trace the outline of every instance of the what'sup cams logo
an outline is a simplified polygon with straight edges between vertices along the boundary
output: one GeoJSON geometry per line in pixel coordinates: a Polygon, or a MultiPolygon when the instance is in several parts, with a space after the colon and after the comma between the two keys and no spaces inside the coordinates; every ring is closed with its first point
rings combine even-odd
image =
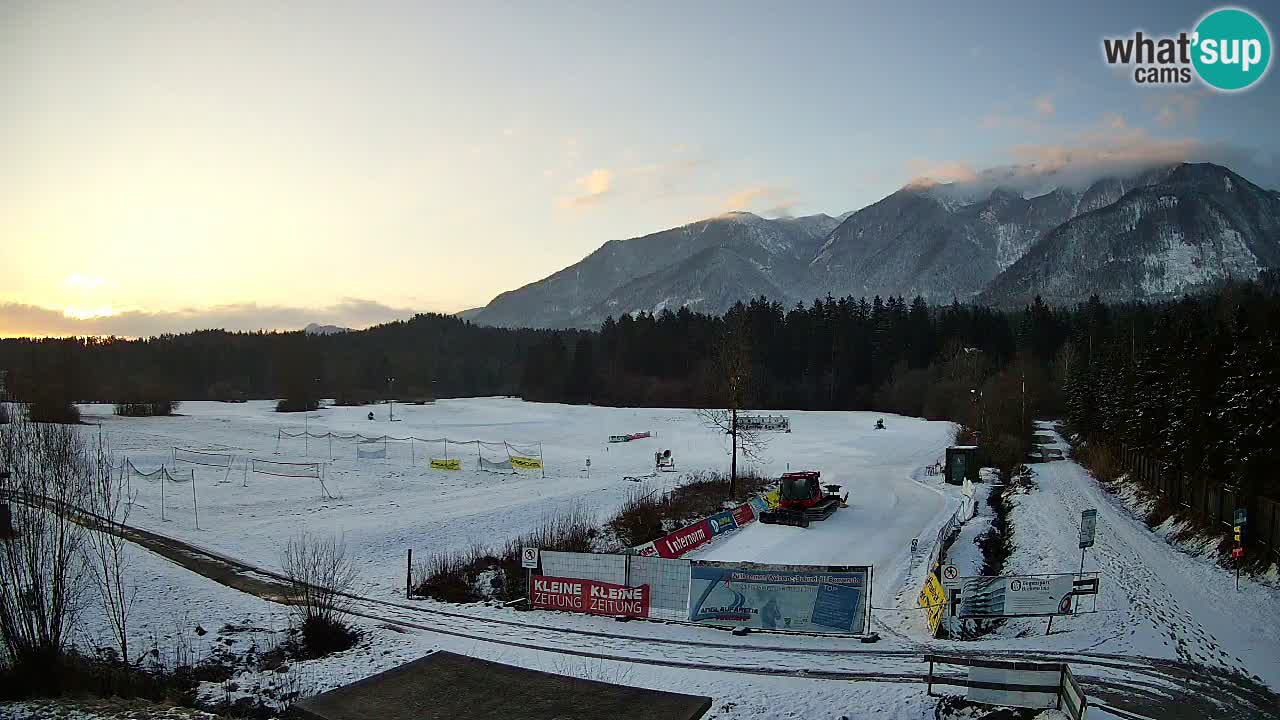
{"type": "Polygon", "coordinates": [[[1235,91],[1247,89],[1262,79],[1268,70],[1272,47],[1270,33],[1260,18],[1248,11],[1236,8],[1220,8],[1209,13],[1200,19],[1191,33],[1183,32],[1171,37],[1151,37],[1139,31],[1130,36],[1103,38],[1104,59],[1109,65],[1133,67],[1133,82],[1143,85],[1188,85],[1197,77],[1208,86],[1219,91],[1235,91]]]}

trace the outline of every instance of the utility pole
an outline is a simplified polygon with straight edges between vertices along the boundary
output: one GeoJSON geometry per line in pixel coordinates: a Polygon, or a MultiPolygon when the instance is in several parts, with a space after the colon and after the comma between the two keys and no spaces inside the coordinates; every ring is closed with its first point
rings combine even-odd
{"type": "Polygon", "coordinates": [[[393,387],[396,377],[387,377],[388,386],[389,422],[394,421],[394,410],[393,387]]]}

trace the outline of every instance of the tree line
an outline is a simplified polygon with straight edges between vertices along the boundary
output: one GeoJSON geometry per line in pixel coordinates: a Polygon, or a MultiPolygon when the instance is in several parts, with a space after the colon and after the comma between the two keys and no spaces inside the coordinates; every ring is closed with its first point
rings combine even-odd
{"type": "Polygon", "coordinates": [[[827,297],[788,308],[762,297],[736,305],[720,317],[682,309],[609,318],[596,331],[481,328],[453,316],[425,314],[365,330],[340,334],[195,332],[144,339],[96,338],[0,340],[0,361],[12,399],[53,407],[76,401],[133,402],[291,398],[299,410],[326,396],[351,405],[393,397],[403,400],[512,394],[534,401],[621,406],[722,407],[723,344],[730,336],[744,359],[746,383],[735,389],[747,409],[871,410],[957,421],[977,434],[997,465],[1010,466],[1025,457],[1033,417],[1065,417],[1079,433],[1155,450],[1171,464],[1227,473],[1241,487],[1275,487],[1263,474],[1264,455],[1280,445],[1277,429],[1279,304],[1274,276],[1261,284],[1236,285],[1169,303],[1108,305],[1094,298],[1073,308],[1053,308],[1037,300],[1019,311],[1005,311],[959,303],[930,307],[922,299],[827,297]]]}

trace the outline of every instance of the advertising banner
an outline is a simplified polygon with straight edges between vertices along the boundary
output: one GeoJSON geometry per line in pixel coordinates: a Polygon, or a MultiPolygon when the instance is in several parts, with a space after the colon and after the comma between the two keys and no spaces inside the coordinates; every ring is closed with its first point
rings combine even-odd
{"type": "Polygon", "coordinates": [[[461,463],[459,459],[444,459],[430,458],[430,468],[435,469],[442,470],[457,471],[461,469],[461,463]]]}
{"type": "Polygon", "coordinates": [[[1042,616],[1071,613],[1074,582],[1073,574],[1041,576],[985,576],[960,578],[961,594],[957,615],[962,618],[1033,616],[1042,616]]]}
{"type": "Polygon", "coordinates": [[[599,581],[542,576],[534,576],[532,584],[531,606],[538,609],[556,610],[600,615],[645,618],[649,616],[649,585],[644,585],[632,588],[599,581]]]}
{"type": "Polygon", "coordinates": [[[728,511],[723,511],[707,518],[707,520],[714,536],[734,529],[737,527],[732,513],[728,511]]]}
{"type": "Polygon", "coordinates": [[[654,557],[658,556],[658,551],[654,542],[650,541],[634,548],[635,554],[638,555],[648,557],[654,557]]]}
{"type": "Polygon", "coordinates": [[[769,506],[763,497],[758,496],[753,496],[749,502],[752,507],[757,518],[761,513],[766,512],[769,508],[769,506]]]}
{"type": "Polygon", "coordinates": [[[519,469],[532,470],[541,469],[543,465],[540,459],[536,458],[517,456],[510,456],[510,463],[514,468],[519,469]]]}
{"type": "Polygon", "coordinates": [[[705,519],[691,525],[671,533],[664,537],[654,541],[659,556],[665,558],[677,558],[695,548],[709,542],[713,534],[709,522],[705,519]]]}
{"type": "Polygon", "coordinates": [[[742,527],[755,520],[755,513],[751,504],[744,504],[734,508],[731,512],[734,522],[737,527],[742,527]]]}
{"type": "Polygon", "coordinates": [[[786,631],[863,633],[867,623],[867,600],[870,588],[870,568],[865,566],[808,566],[743,563],[693,562],[691,566],[689,619],[694,622],[786,631]]]}
{"type": "Polygon", "coordinates": [[[942,617],[945,610],[946,597],[942,584],[934,573],[927,573],[925,583],[918,597],[918,606],[926,609],[926,615],[929,629],[932,635],[936,635],[942,617]]]}
{"type": "Polygon", "coordinates": [[[764,498],[767,508],[772,509],[778,507],[779,499],[779,493],[776,489],[766,494],[764,498]]]}

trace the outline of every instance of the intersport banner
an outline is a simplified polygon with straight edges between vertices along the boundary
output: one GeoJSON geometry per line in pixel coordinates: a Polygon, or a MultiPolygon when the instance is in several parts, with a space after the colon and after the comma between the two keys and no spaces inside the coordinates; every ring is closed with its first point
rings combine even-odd
{"type": "Polygon", "coordinates": [[[675,531],[653,542],[659,556],[665,558],[677,558],[690,551],[710,541],[713,533],[709,522],[705,519],[675,531]]]}
{"type": "Polygon", "coordinates": [[[647,618],[649,614],[649,585],[630,587],[590,580],[540,576],[534,576],[532,584],[531,606],[538,609],[556,610],[619,617],[647,618]]]}
{"type": "Polygon", "coordinates": [[[742,527],[755,520],[755,514],[751,504],[743,504],[732,509],[732,515],[734,522],[737,527],[742,527]]]}
{"type": "Polygon", "coordinates": [[[696,561],[691,564],[689,618],[692,622],[787,631],[863,634],[867,628],[871,573],[869,566],[808,566],[696,561]]]}

